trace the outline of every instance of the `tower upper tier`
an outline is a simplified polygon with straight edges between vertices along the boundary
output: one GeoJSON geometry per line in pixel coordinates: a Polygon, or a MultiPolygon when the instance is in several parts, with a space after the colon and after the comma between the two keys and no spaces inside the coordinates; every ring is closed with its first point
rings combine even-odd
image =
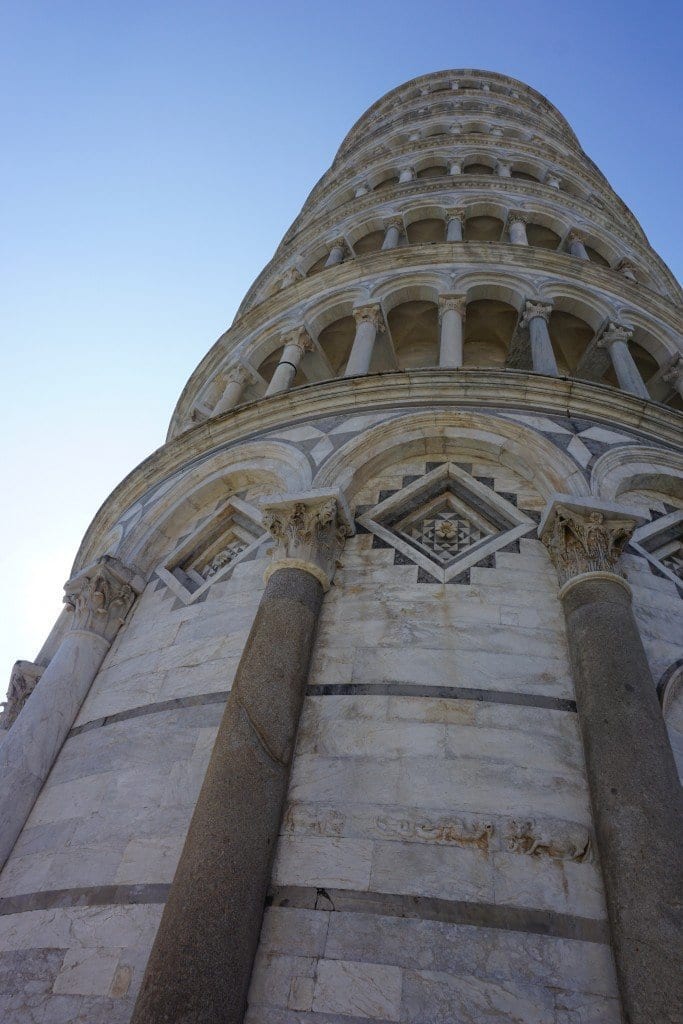
{"type": "Polygon", "coordinates": [[[490,72],[462,69],[419,77],[385,94],[355,123],[271,259],[247,293],[230,328],[221,336],[189,379],[172,418],[170,437],[204,420],[288,389],[337,377],[437,366],[482,371],[507,367],[598,382],[682,408],[680,287],[648,242],[639,223],[584,151],[566,120],[547,99],[521,82],[490,72]]]}

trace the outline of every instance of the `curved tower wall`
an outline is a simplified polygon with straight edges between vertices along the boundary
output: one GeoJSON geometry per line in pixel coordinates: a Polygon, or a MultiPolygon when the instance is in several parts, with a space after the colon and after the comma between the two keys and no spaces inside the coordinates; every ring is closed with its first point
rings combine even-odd
{"type": "MultiPolygon", "coordinates": [[[[501,75],[467,70],[426,75],[387,94],[357,122],[227,329],[189,379],[174,412],[166,444],[121,482],[96,516],[76,557],[65,610],[35,662],[14,667],[11,708],[20,713],[0,744],[0,759],[17,797],[3,804],[7,859],[0,878],[0,1009],[4,1022],[129,1021],[185,841],[234,676],[251,654],[268,569],[312,575],[327,592],[322,601],[245,1018],[251,1024],[447,1020],[617,1024],[632,996],[623,920],[609,902],[613,851],[602,843],[598,769],[585,759],[578,650],[594,650],[577,637],[557,585],[586,572],[627,577],[639,634],[675,750],[681,751],[681,540],[683,507],[681,291],[633,216],[587,156],[564,118],[538,92],[501,75]],[[345,508],[338,552],[325,563],[278,532],[272,509],[291,495],[308,509],[321,495],[345,508]],[[608,551],[589,538],[578,556],[556,548],[559,507],[587,524],[629,532],[608,551]]],[[[289,636],[270,634],[274,668],[289,636]]],[[[672,757],[664,739],[656,758],[672,757]]]]}

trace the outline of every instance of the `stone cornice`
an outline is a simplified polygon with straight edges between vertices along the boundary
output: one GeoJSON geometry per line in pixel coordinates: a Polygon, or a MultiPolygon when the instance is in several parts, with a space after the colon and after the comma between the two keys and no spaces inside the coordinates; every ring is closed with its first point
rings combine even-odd
{"type": "Polygon", "coordinates": [[[511,370],[436,369],[398,371],[351,378],[342,378],[297,388],[271,398],[258,400],[196,426],[168,442],[131,472],[102,505],[85,535],[74,564],[74,573],[97,557],[101,546],[121,515],[148,492],[188,464],[209,453],[263,434],[320,416],[397,408],[433,410],[436,406],[453,409],[508,410],[586,417],[616,427],[633,430],[651,441],[679,447],[683,429],[683,414],[659,404],[636,397],[608,386],[511,370]]]}
{"type": "Polygon", "coordinates": [[[501,266],[508,270],[515,267],[561,276],[568,282],[583,284],[645,311],[680,333],[682,329],[680,308],[669,299],[639,284],[635,284],[613,270],[594,263],[578,262],[564,253],[530,247],[514,246],[509,243],[445,243],[416,245],[361,256],[307,278],[288,289],[276,293],[250,309],[223,334],[206,354],[189,379],[179,399],[174,416],[189,403],[189,396],[194,397],[199,389],[218,369],[229,353],[233,352],[249,336],[285,314],[292,306],[312,301],[326,291],[333,294],[367,280],[373,274],[386,274],[388,270],[403,271],[428,267],[451,273],[457,269],[501,266]]]}

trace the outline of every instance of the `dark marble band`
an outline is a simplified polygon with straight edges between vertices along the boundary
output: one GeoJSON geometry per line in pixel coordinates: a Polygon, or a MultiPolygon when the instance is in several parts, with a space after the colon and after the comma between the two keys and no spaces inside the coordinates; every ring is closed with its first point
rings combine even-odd
{"type": "Polygon", "coordinates": [[[477,701],[576,712],[576,704],[574,700],[534,694],[473,688],[442,686],[430,686],[401,682],[387,682],[378,684],[364,683],[323,684],[307,686],[307,696],[344,695],[383,695],[477,701]]]}
{"type": "Polygon", "coordinates": [[[342,889],[319,889],[311,887],[284,886],[271,889],[267,902],[269,906],[284,908],[371,914],[386,917],[399,917],[530,933],[603,944],[610,944],[608,922],[545,910],[465,901],[456,901],[426,896],[371,892],[342,889]]]}
{"type": "Polygon", "coordinates": [[[43,910],[49,910],[61,908],[88,907],[114,905],[164,904],[170,888],[170,883],[144,883],[145,884],[110,885],[39,891],[0,898],[0,916],[5,916],[43,910]]]}
{"type": "MultiPolygon", "coordinates": [[[[388,695],[476,701],[542,708],[553,710],[576,712],[576,704],[573,700],[533,694],[470,688],[459,688],[444,686],[428,686],[398,682],[374,684],[323,684],[307,686],[306,696],[349,695],[388,695]]],[[[230,691],[222,690],[207,693],[180,697],[137,707],[92,720],[71,730],[68,738],[108,725],[166,711],[209,704],[225,704],[230,691]]]]}
{"type": "Polygon", "coordinates": [[[70,732],[68,738],[73,737],[85,732],[104,726],[148,715],[186,707],[193,707],[210,704],[224,704],[227,700],[230,691],[222,690],[207,693],[180,697],[133,708],[93,720],[73,728],[70,732]]]}

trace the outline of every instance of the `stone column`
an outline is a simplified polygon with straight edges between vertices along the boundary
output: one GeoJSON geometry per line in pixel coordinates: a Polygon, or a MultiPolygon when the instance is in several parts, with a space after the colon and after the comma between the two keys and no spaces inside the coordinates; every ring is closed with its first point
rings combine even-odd
{"type": "Polygon", "coordinates": [[[345,376],[353,376],[368,373],[370,367],[376,336],[384,330],[384,321],[380,307],[377,303],[354,308],[353,313],[356,323],[356,331],[354,341],[345,372],[345,376]]]}
{"type": "Polygon", "coordinates": [[[504,133],[502,128],[498,126],[490,127],[490,135],[499,138],[503,137],[504,133]]]}
{"type": "Polygon", "coordinates": [[[400,172],[399,177],[399,183],[408,182],[413,181],[416,176],[414,168],[411,166],[403,168],[400,172]]]}
{"type": "Polygon", "coordinates": [[[303,280],[304,276],[300,270],[296,267],[289,267],[284,273],[280,281],[280,290],[287,288],[303,280]]]}
{"type": "Polygon", "coordinates": [[[528,241],[526,231],[526,219],[524,215],[520,213],[511,213],[508,218],[508,230],[510,242],[516,245],[521,245],[528,246],[528,241]]]}
{"type": "Polygon", "coordinates": [[[607,349],[621,389],[642,398],[649,399],[650,395],[630,352],[628,346],[628,341],[632,338],[633,332],[631,328],[610,321],[597,342],[598,347],[607,349]]]}
{"type": "Polygon", "coordinates": [[[463,240],[464,234],[464,229],[465,211],[464,207],[457,207],[446,210],[446,242],[458,242],[463,240]]]}
{"type": "Polygon", "coordinates": [[[241,1024],[280,826],[319,611],[346,536],[351,532],[350,517],[339,495],[315,492],[266,504],[264,522],[279,543],[265,589],[236,674],[133,1013],[131,1024],[241,1024]]]}
{"type": "Polygon", "coordinates": [[[567,245],[569,253],[573,256],[584,261],[589,261],[589,257],[585,245],[584,237],[578,231],[570,231],[567,237],[567,245]]]}
{"type": "Polygon", "coordinates": [[[463,321],[466,309],[466,295],[448,293],[439,296],[440,345],[439,366],[443,368],[456,368],[463,366],[463,321]]]}
{"type": "Polygon", "coordinates": [[[358,198],[364,195],[369,193],[370,190],[366,182],[361,182],[356,186],[355,193],[355,197],[358,198]]]}
{"type": "Polygon", "coordinates": [[[240,403],[245,386],[251,378],[247,369],[241,365],[237,365],[230,370],[227,375],[227,384],[222,395],[213,410],[213,415],[217,416],[232,409],[240,403]]]}
{"type": "Polygon", "coordinates": [[[496,166],[497,175],[504,178],[511,178],[512,174],[511,165],[506,162],[499,161],[496,166]]]}
{"type": "Polygon", "coordinates": [[[347,245],[344,238],[339,238],[333,242],[327,259],[325,264],[325,268],[336,266],[342,262],[347,251],[347,245]]]}
{"type": "Polygon", "coordinates": [[[306,330],[302,326],[287,336],[282,354],[266,392],[267,397],[289,390],[295,378],[302,359],[306,352],[314,351],[314,347],[306,330]]]}
{"type": "Polygon", "coordinates": [[[403,227],[403,219],[398,217],[387,222],[385,226],[385,237],[381,249],[388,250],[398,247],[399,242],[403,227]]]}
{"type": "Polygon", "coordinates": [[[676,908],[680,906],[683,877],[683,802],[677,773],[655,687],[631,605],[631,589],[616,569],[621,552],[641,518],[628,509],[597,501],[558,495],[548,506],[538,531],[558,571],[594,822],[625,1021],[631,1024],[673,1024],[683,1019],[683,932],[676,908]]]}
{"type": "Polygon", "coordinates": [[[453,159],[450,163],[449,170],[449,174],[453,176],[456,175],[460,175],[462,172],[462,168],[461,163],[458,159],[453,159]]]}
{"type": "Polygon", "coordinates": [[[561,179],[555,174],[549,171],[545,178],[545,182],[548,186],[559,190],[561,186],[561,179]]]}
{"type": "Polygon", "coordinates": [[[26,821],[110,646],[144,584],[142,580],[114,558],[106,555],[65,584],[65,603],[73,615],[72,622],[60,645],[26,700],[0,746],[0,868],[4,865],[26,821]]]}
{"type": "Polygon", "coordinates": [[[527,300],[520,322],[520,328],[528,327],[531,345],[532,365],[534,372],[557,376],[559,373],[548,328],[548,324],[552,311],[552,306],[527,300]]]}
{"type": "Polygon", "coordinates": [[[620,260],[615,269],[625,278],[631,282],[638,283],[638,279],[636,275],[636,268],[629,260],[624,258],[625,259],[620,260]]]}

